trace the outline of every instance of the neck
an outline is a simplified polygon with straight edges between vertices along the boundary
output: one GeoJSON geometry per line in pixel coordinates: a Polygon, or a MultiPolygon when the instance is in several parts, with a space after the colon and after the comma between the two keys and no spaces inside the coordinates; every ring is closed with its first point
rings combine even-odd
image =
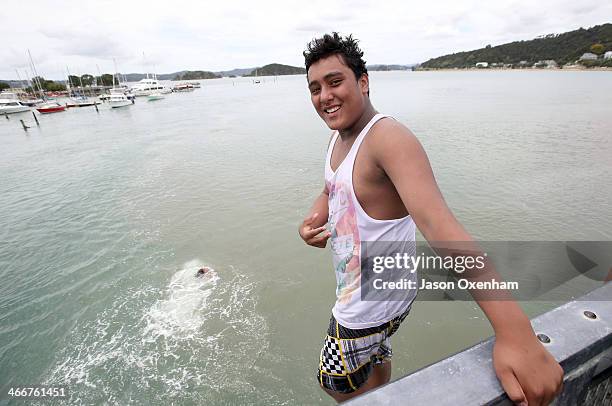
{"type": "Polygon", "coordinates": [[[339,130],[339,135],[343,141],[349,140],[358,136],[358,135],[372,118],[378,113],[367,99],[365,108],[362,114],[358,120],[350,127],[345,129],[339,130]]]}

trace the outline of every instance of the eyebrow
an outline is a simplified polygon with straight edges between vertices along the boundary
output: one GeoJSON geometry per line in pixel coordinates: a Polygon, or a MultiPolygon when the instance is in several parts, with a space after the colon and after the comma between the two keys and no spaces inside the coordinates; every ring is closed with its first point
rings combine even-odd
{"type": "MultiPolygon", "coordinates": [[[[323,77],[323,80],[326,81],[332,78],[333,77],[343,75],[343,73],[339,71],[334,71],[327,74],[323,77]]],[[[309,88],[313,85],[318,83],[318,81],[310,81],[308,85],[309,88]]]]}

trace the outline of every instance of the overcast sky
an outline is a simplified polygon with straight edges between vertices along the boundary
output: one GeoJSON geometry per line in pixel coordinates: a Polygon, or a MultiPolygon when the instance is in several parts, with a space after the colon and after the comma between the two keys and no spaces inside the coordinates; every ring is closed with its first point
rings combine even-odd
{"type": "Polygon", "coordinates": [[[145,58],[148,69],[162,74],[183,70],[205,70],[216,71],[261,66],[273,62],[303,67],[302,52],[306,43],[314,37],[333,30],[346,34],[351,33],[359,39],[368,64],[405,64],[421,62],[436,56],[519,40],[612,22],[612,2],[597,0],[428,0],[417,2],[406,0],[344,0],[322,1],[318,0],[286,1],[251,0],[247,1],[220,0],[198,1],[174,0],[156,4],[152,1],[23,1],[4,1],[0,9],[0,37],[4,39],[0,52],[0,79],[17,79],[16,68],[22,77],[27,66],[27,48],[31,51],[38,73],[42,76],[53,79],[63,78],[68,67],[72,74],[97,73],[97,64],[103,73],[114,71],[112,57],[116,59],[118,70],[123,73],[145,72],[145,58]]]}

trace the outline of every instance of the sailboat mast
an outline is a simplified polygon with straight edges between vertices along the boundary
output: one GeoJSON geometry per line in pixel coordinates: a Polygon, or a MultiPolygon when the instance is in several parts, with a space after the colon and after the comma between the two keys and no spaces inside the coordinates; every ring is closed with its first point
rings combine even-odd
{"type": "MultiPolygon", "coordinates": [[[[21,78],[19,73],[18,70],[19,69],[15,69],[19,82],[22,82],[22,86],[23,86],[24,82],[21,78]]],[[[26,88],[27,86],[27,82],[25,82],[26,88]]]]}
{"type": "MultiPolygon", "coordinates": [[[[100,81],[102,82],[102,87],[104,84],[102,78],[102,76],[98,64],[96,64],[96,66],[98,73],[98,77],[100,77],[100,81]]],[[[100,85],[99,83],[98,85],[97,76],[95,79],[96,87],[99,87],[100,85]]],[[[99,88],[98,91],[100,90],[99,88]]]]}
{"type": "Polygon", "coordinates": [[[40,80],[37,72],[29,49],[27,49],[27,50],[29,57],[32,71],[34,75],[33,81],[35,86],[38,85],[39,91],[42,98],[45,99],[45,96],[43,92],[42,85],[40,82],[40,80]]]}
{"type": "Polygon", "coordinates": [[[72,84],[70,78],[70,73],[68,67],[69,66],[66,66],[67,78],[68,78],[67,85],[68,96],[70,97],[71,96],[71,92],[72,84]]]}
{"type": "Polygon", "coordinates": [[[113,75],[113,89],[115,89],[115,82],[116,76],[118,72],[117,71],[117,67],[115,58],[113,58],[114,66],[114,71],[115,71],[113,75]]]}
{"type": "Polygon", "coordinates": [[[147,69],[145,53],[143,51],[143,67],[145,71],[146,77],[148,80],[149,78],[149,74],[147,69]]]}

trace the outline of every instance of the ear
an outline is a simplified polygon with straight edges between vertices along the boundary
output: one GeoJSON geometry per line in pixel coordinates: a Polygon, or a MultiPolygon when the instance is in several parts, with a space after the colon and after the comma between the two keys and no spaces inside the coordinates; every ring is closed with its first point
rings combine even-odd
{"type": "Polygon", "coordinates": [[[360,89],[363,94],[367,94],[369,91],[369,77],[367,73],[363,73],[358,81],[360,89]]]}

